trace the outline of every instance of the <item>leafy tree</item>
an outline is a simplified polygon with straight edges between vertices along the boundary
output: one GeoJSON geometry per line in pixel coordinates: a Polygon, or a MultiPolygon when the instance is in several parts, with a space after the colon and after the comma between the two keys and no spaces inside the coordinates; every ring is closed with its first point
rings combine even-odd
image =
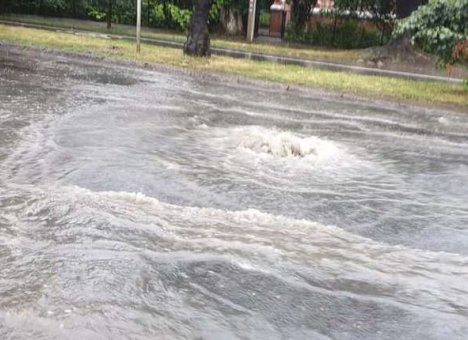
{"type": "Polygon", "coordinates": [[[410,36],[412,43],[424,51],[436,55],[441,63],[446,64],[453,64],[463,58],[465,52],[456,50],[456,46],[467,46],[463,43],[468,41],[468,0],[430,0],[427,5],[422,5],[407,18],[398,21],[394,33],[395,38],[405,35],[410,36]]]}
{"type": "MultiPolygon", "coordinates": [[[[332,19],[318,22],[313,29],[306,30],[304,26],[309,21],[310,17],[302,13],[302,18],[305,22],[293,25],[288,33],[288,38],[292,41],[299,41],[319,45],[340,47],[341,48],[362,48],[385,43],[389,39],[393,18],[395,6],[395,0],[334,0],[334,8],[321,11],[320,16],[332,19]],[[368,23],[373,23],[378,30],[373,29],[368,23]]],[[[310,6],[315,7],[315,0],[310,6]]]]}
{"type": "Polygon", "coordinates": [[[362,0],[361,3],[364,8],[372,14],[372,20],[381,33],[380,38],[380,43],[383,43],[386,30],[392,25],[394,12],[396,5],[396,0],[362,0]]]}

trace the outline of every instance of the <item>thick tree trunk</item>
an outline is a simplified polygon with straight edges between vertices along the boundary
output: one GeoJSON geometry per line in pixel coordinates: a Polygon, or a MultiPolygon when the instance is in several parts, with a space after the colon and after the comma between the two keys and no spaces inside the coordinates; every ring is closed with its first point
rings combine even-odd
{"type": "Polygon", "coordinates": [[[210,55],[210,40],[207,23],[208,19],[209,12],[211,5],[211,0],[194,0],[194,5],[192,18],[190,23],[188,39],[184,45],[184,53],[191,56],[197,56],[201,57],[210,55]]]}
{"type": "Polygon", "coordinates": [[[111,29],[112,15],[112,0],[108,0],[108,5],[106,18],[107,20],[107,29],[111,29]]]}
{"type": "Polygon", "coordinates": [[[428,0],[397,0],[396,3],[396,7],[397,17],[400,18],[404,18],[409,16],[414,11],[422,4],[426,4],[428,0]]]}

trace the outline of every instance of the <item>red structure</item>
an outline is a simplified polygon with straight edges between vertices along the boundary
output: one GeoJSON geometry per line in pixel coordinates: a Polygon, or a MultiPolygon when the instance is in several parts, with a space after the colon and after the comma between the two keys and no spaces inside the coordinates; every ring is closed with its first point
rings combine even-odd
{"type": "Polygon", "coordinates": [[[269,31],[269,35],[273,37],[279,37],[283,38],[284,34],[285,28],[290,19],[291,9],[291,5],[287,4],[285,0],[275,0],[271,7],[270,6],[271,15],[269,31]]]}

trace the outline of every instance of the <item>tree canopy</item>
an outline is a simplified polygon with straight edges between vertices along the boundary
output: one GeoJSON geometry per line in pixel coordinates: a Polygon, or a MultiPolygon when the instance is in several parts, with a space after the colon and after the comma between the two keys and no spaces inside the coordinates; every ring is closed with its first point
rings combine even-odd
{"type": "Polygon", "coordinates": [[[436,55],[443,64],[452,64],[461,60],[466,57],[468,36],[468,0],[430,0],[427,5],[422,5],[407,18],[399,21],[393,33],[395,37],[407,35],[411,38],[412,43],[424,51],[436,55]]]}

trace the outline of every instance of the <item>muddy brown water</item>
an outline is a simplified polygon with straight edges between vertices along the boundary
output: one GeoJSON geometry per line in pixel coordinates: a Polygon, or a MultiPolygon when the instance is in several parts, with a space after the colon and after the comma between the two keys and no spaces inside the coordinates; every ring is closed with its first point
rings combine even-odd
{"type": "Polygon", "coordinates": [[[0,56],[0,339],[11,339],[467,339],[468,320],[468,115],[427,109],[373,105],[312,93],[294,93],[255,86],[220,82],[176,73],[152,71],[2,46],[0,56]]]}

